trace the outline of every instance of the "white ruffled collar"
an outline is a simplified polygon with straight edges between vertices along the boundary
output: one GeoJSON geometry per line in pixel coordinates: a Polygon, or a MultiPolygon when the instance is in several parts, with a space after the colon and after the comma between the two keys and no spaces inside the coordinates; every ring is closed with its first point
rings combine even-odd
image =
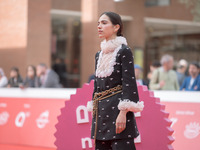
{"type": "Polygon", "coordinates": [[[117,37],[114,39],[106,42],[105,40],[101,43],[101,47],[102,49],[99,55],[99,57],[97,63],[96,76],[100,78],[107,77],[111,75],[114,70],[114,66],[116,63],[116,59],[118,51],[121,49],[122,45],[123,44],[127,45],[126,39],[123,37],[117,37]]]}
{"type": "Polygon", "coordinates": [[[125,38],[121,36],[117,36],[116,38],[108,41],[105,40],[101,42],[101,48],[102,52],[106,54],[114,51],[115,49],[123,44],[127,45],[127,42],[125,38]]]}

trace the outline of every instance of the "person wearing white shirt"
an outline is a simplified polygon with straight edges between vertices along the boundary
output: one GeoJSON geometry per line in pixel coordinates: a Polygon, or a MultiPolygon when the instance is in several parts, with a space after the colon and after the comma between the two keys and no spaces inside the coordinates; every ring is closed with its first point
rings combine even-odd
{"type": "Polygon", "coordinates": [[[7,78],[4,74],[4,72],[2,68],[0,68],[0,87],[6,87],[6,86],[8,82],[7,78]]]}

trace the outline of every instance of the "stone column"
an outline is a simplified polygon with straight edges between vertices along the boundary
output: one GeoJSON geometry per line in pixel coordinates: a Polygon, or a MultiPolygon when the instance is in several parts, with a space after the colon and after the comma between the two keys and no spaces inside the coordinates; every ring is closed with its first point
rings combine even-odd
{"type": "Polygon", "coordinates": [[[124,29],[124,36],[127,38],[128,44],[132,49],[133,50],[133,54],[135,57],[134,61],[142,67],[144,68],[145,66],[143,65],[146,60],[145,57],[144,48],[145,50],[145,26],[144,22],[145,12],[144,0],[137,1],[133,0],[125,0],[125,1],[118,3],[116,3],[117,13],[121,14],[119,15],[124,15],[131,16],[133,19],[129,21],[126,22],[126,25],[124,29]],[[138,51],[135,51],[136,50],[138,51]]]}
{"type": "Polygon", "coordinates": [[[25,72],[25,65],[26,61],[25,60],[26,56],[27,40],[27,24],[28,20],[27,16],[28,10],[28,0],[22,0],[18,1],[10,0],[1,0],[0,3],[0,65],[4,70],[8,78],[11,67],[15,66],[19,68],[20,71],[23,75],[25,72]]]}
{"type": "Polygon", "coordinates": [[[13,0],[0,1],[0,4],[0,35],[0,65],[5,71],[7,76],[9,76],[10,68],[14,66],[18,67],[23,77],[25,77],[26,73],[26,67],[31,64],[36,65],[41,62],[43,62],[50,66],[50,49],[51,27],[51,18],[50,14],[51,4],[51,0],[42,0],[44,1],[36,0],[31,1],[25,0],[21,0],[19,1],[13,0]]]}
{"type": "Polygon", "coordinates": [[[28,2],[28,35],[27,39],[28,41],[27,50],[26,54],[27,54],[26,60],[26,64],[29,65],[31,64],[36,65],[42,62],[46,64],[50,67],[51,63],[51,51],[50,47],[51,37],[51,17],[50,13],[51,7],[51,0],[42,0],[44,1],[38,0],[31,0],[29,1],[28,2]]]}
{"type": "Polygon", "coordinates": [[[105,11],[114,11],[115,9],[115,4],[113,0],[82,0],[81,8],[82,14],[81,18],[82,24],[82,34],[81,57],[81,80],[80,85],[81,87],[83,83],[87,82],[90,75],[94,73],[95,69],[95,56],[96,52],[100,50],[100,41],[103,40],[98,38],[97,25],[99,17],[100,14],[105,11]]]}

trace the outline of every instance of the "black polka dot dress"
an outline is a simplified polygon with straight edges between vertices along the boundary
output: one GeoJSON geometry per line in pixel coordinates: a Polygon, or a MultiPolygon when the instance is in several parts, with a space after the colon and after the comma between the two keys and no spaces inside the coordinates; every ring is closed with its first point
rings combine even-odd
{"type": "MultiPolygon", "coordinates": [[[[112,61],[114,60],[114,63],[112,72],[109,76],[103,77],[98,77],[96,74],[94,85],[94,92],[101,92],[109,89],[114,87],[118,85],[122,85],[122,92],[115,95],[102,100],[98,101],[98,119],[94,114],[92,121],[92,125],[91,138],[94,139],[95,125],[97,122],[96,140],[111,140],[133,138],[137,137],[139,134],[133,112],[127,112],[126,129],[119,134],[116,134],[116,128],[115,126],[117,117],[120,111],[118,108],[118,104],[122,101],[132,101],[136,103],[139,101],[138,93],[137,88],[135,77],[134,68],[133,56],[130,48],[126,45],[122,44],[120,48],[117,52],[112,61]]],[[[96,58],[95,71],[97,68],[99,62],[100,64],[103,60],[99,61],[102,51],[96,53],[95,60],[96,58]]]]}

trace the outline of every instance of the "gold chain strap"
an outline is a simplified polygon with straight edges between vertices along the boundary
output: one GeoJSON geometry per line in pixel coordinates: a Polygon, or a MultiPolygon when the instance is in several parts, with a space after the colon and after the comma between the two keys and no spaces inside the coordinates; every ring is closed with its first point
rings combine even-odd
{"type": "Polygon", "coordinates": [[[98,116],[98,101],[105,99],[121,92],[122,92],[122,85],[119,85],[115,87],[105,91],[99,92],[101,93],[96,93],[94,94],[93,103],[93,117],[96,116],[95,130],[94,135],[95,145],[96,143],[96,136],[97,130],[98,118],[97,120],[98,116]]]}

